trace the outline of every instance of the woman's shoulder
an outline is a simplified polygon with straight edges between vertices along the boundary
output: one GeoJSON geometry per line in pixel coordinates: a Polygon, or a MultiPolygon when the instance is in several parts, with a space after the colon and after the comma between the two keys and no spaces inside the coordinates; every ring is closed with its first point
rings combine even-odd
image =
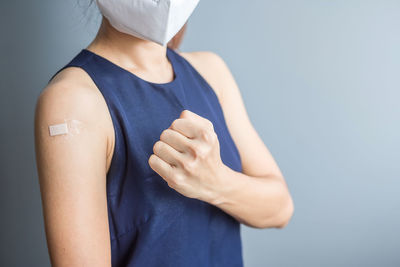
{"type": "Polygon", "coordinates": [[[100,92],[88,74],[82,69],[78,67],[69,67],[58,72],[37,97],[35,108],[35,128],[41,129],[48,125],[62,123],[66,120],[71,120],[78,121],[84,124],[86,128],[99,129],[96,133],[109,142],[111,141],[112,133],[112,126],[110,116],[108,113],[106,103],[100,92]]]}
{"type": "Polygon", "coordinates": [[[71,109],[83,104],[87,107],[93,104],[92,108],[99,104],[99,101],[102,97],[100,92],[92,79],[85,70],[79,67],[71,66],[63,69],[56,74],[42,90],[38,97],[38,102],[43,101],[59,101],[64,103],[70,107],[71,109]]]}
{"type": "Polygon", "coordinates": [[[63,93],[74,93],[78,94],[87,93],[94,93],[96,88],[95,84],[90,77],[82,68],[78,67],[72,67],[72,66],[63,69],[57,73],[45,87],[41,92],[40,96],[44,95],[49,94],[48,92],[53,91],[57,91],[61,90],[66,92],[63,93]]]}
{"type": "Polygon", "coordinates": [[[179,54],[187,60],[199,73],[209,84],[214,90],[220,101],[222,97],[222,90],[226,87],[227,83],[232,77],[231,73],[224,59],[218,54],[212,51],[193,51],[189,52],[179,52],[179,54]]]}
{"type": "Polygon", "coordinates": [[[43,111],[40,115],[45,115],[50,118],[63,115],[66,116],[86,116],[92,114],[92,110],[100,111],[102,108],[100,95],[94,83],[85,71],[77,67],[68,67],[57,73],[50,82],[46,85],[37,98],[36,105],[36,109],[43,111]]]}

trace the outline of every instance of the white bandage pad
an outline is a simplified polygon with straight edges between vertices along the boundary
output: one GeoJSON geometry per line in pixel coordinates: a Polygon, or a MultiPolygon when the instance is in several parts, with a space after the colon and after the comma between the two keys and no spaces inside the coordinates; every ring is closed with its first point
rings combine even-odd
{"type": "Polygon", "coordinates": [[[73,119],[64,119],[64,122],[62,123],[55,124],[47,126],[49,127],[49,132],[50,136],[56,136],[60,135],[68,139],[71,137],[81,133],[84,128],[85,128],[83,123],[77,120],[73,119]]]}
{"type": "Polygon", "coordinates": [[[67,123],[62,123],[60,124],[50,125],[49,128],[50,136],[52,136],[66,134],[68,133],[68,127],[67,123]]]}

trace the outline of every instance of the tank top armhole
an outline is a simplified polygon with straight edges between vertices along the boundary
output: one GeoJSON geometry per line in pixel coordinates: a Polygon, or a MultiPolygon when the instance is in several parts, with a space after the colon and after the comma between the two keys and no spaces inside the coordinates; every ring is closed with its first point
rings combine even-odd
{"type": "MultiPolygon", "coordinates": [[[[103,98],[106,104],[107,110],[111,119],[114,133],[114,148],[112,158],[111,156],[110,166],[107,173],[107,184],[111,182],[109,175],[115,173],[115,163],[117,160],[117,155],[120,150],[120,138],[116,129],[119,125],[117,123],[117,119],[112,111],[111,104],[101,88],[99,83],[95,77],[94,73],[91,72],[89,68],[84,68],[88,60],[86,60],[83,62],[76,62],[75,64],[73,59],[72,61],[64,66],[53,75],[49,82],[60,72],[65,69],[71,67],[76,67],[82,69],[89,77],[92,81],[103,98]]],[[[106,194],[112,196],[109,191],[106,194]]]]}

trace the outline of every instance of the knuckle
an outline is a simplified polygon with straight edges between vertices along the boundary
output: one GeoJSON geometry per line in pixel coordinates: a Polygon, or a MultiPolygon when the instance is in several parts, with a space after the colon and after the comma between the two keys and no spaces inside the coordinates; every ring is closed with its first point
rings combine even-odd
{"type": "Polygon", "coordinates": [[[153,151],[155,154],[161,151],[163,145],[161,141],[157,141],[154,145],[153,147],[153,151]]]}
{"type": "Polygon", "coordinates": [[[190,160],[188,161],[186,161],[182,166],[182,167],[186,172],[192,174],[190,173],[194,173],[195,169],[195,166],[194,161],[190,160]]]}
{"type": "Polygon", "coordinates": [[[182,160],[182,159],[178,157],[175,159],[179,166],[183,167],[185,164],[184,160],[182,160]]]}
{"type": "Polygon", "coordinates": [[[167,179],[167,183],[170,188],[175,188],[176,187],[176,183],[174,179],[174,178],[171,177],[168,181],[167,179]]]}
{"type": "Polygon", "coordinates": [[[208,123],[210,129],[214,129],[214,126],[212,122],[211,121],[207,119],[207,123],[208,123]]]}
{"type": "Polygon", "coordinates": [[[180,185],[180,183],[181,185],[183,181],[183,177],[182,175],[178,173],[173,173],[175,174],[171,175],[171,178],[169,183],[170,183],[175,187],[180,185]]]}
{"type": "Polygon", "coordinates": [[[161,134],[160,137],[161,140],[164,140],[169,133],[170,129],[164,129],[161,134]]]}
{"type": "Polygon", "coordinates": [[[190,113],[189,110],[185,109],[181,112],[181,116],[182,115],[185,117],[187,117],[189,114],[190,113]]]}
{"type": "Polygon", "coordinates": [[[207,140],[208,136],[208,134],[206,129],[202,128],[201,130],[200,128],[200,136],[203,140],[207,140]]]}
{"type": "Polygon", "coordinates": [[[155,154],[151,154],[149,158],[148,157],[148,162],[150,165],[151,167],[155,159],[155,154]]]}
{"type": "Polygon", "coordinates": [[[175,173],[174,168],[171,168],[167,171],[167,175],[168,179],[166,180],[170,181],[172,177],[173,177],[175,173]]]}
{"type": "Polygon", "coordinates": [[[212,143],[214,140],[214,132],[209,130],[202,129],[201,133],[199,134],[201,134],[201,138],[207,142],[212,143]]]}
{"type": "Polygon", "coordinates": [[[189,147],[192,153],[195,157],[198,155],[200,150],[201,150],[200,145],[201,144],[195,143],[194,142],[190,144],[189,147]]]}
{"type": "Polygon", "coordinates": [[[177,123],[179,123],[179,119],[175,119],[171,124],[171,127],[172,129],[176,129],[177,123]]]}
{"type": "Polygon", "coordinates": [[[211,131],[210,134],[210,140],[212,144],[216,142],[217,142],[218,138],[218,137],[215,131],[211,131]]]}
{"type": "Polygon", "coordinates": [[[196,148],[194,155],[195,155],[195,158],[199,158],[202,159],[206,158],[206,154],[203,148],[199,146],[197,150],[196,148]]]}

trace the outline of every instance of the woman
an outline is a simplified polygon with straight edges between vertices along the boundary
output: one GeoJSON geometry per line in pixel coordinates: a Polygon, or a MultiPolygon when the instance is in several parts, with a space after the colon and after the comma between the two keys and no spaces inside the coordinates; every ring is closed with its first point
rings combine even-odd
{"type": "Polygon", "coordinates": [[[284,179],[275,161],[250,122],[238,88],[227,66],[219,56],[212,52],[177,52],[185,28],[183,25],[195,7],[177,6],[168,12],[182,11],[186,17],[177,27],[172,39],[149,34],[151,26],[162,32],[167,30],[148,18],[160,18],[152,9],[140,10],[147,25],[120,21],[125,16],[138,12],[132,4],[127,10],[122,0],[110,2],[97,1],[103,14],[101,26],[93,42],[56,73],[38,98],[35,114],[35,143],[47,241],[52,266],[243,266],[240,230],[240,223],[256,228],[285,227],[293,214],[293,202],[284,179]],[[132,28],[124,29],[118,25],[128,25],[132,28]]]}

